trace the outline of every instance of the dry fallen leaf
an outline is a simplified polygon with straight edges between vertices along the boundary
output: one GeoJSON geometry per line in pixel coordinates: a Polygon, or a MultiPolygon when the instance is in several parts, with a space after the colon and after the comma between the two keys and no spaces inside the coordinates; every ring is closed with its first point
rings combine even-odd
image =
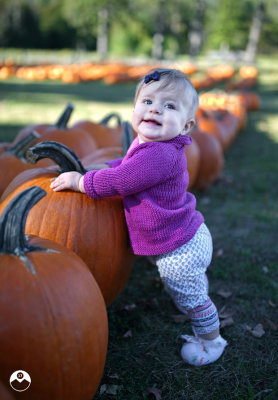
{"type": "Polygon", "coordinates": [[[250,326],[246,325],[245,324],[245,329],[249,331],[252,335],[253,336],[259,338],[261,338],[265,333],[264,328],[263,330],[263,325],[259,323],[260,324],[258,324],[252,329],[250,326]]]}
{"type": "Polygon", "coordinates": [[[224,298],[227,298],[231,296],[232,294],[232,292],[223,288],[220,288],[217,292],[217,294],[224,298]]]}
{"type": "Polygon", "coordinates": [[[119,387],[118,385],[108,384],[103,384],[100,388],[100,395],[105,394],[113,395],[117,395],[117,394],[119,387]]]}
{"type": "Polygon", "coordinates": [[[132,303],[133,304],[126,305],[121,309],[128,311],[132,310],[136,308],[136,304],[132,303]]]}
{"type": "Polygon", "coordinates": [[[225,305],[219,310],[218,314],[220,319],[224,319],[228,318],[232,316],[234,312],[232,310],[228,309],[227,310],[225,305]]]}
{"type": "Polygon", "coordinates": [[[190,319],[190,317],[188,315],[184,314],[175,314],[173,315],[172,316],[172,317],[174,321],[174,322],[178,323],[182,323],[186,321],[189,321],[190,319]]]}
{"type": "Polygon", "coordinates": [[[133,331],[129,330],[123,335],[123,338],[127,338],[132,337],[132,332],[133,331]]]}
{"type": "Polygon", "coordinates": [[[277,306],[275,303],[270,300],[268,300],[269,305],[274,308],[277,306]]]}
{"type": "Polygon", "coordinates": [[[230,326],[234,324],[234,321],[232,317],[230,315],[230,317],[223,319],[220,323],[220,327],[223,328],[227,326],[230,326]]]}
{"type": "Polygon", "coordinates": [[[119,374],[115,373],[107,376],[109,377],[107,378],[115,379],[119,379],[120,378],[119,374]]]}
{"type": "Polygon", "coordinates": [[[218,249],[215,254],[215,257],[219,258],[219,257],[223,256],[224,252],[224,250],[222,249],[218,249]]]}
{"type": "Polygon", "coordinates": [[[153,394],[155,396],[155,400],[161,400],[161,390],[158,389],[154,387],[150,387],[152,388],[147,388],[145,392],[148,396],[148,394],[153,394]]]}
{"type": "Polygon", "coordinates": [[[273,331],[276,331],[278,328],[277,324],[265,317],[264,316],[263,323],[264,328],[267,328],[273,331]]]}

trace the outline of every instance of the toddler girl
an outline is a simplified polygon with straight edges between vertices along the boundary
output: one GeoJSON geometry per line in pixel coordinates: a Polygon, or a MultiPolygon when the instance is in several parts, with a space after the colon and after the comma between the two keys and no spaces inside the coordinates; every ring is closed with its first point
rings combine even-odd
{"type": "Polygon", "coordinates": [[[126,220],[133,252],[138,255],[153,256],[165,288],[180,311],[190,316],[194,336],[182,335],[185,342],[181,350],[181,357],[189,364],[198,366],[214,362],[220,357],[227,343],[219,334],[219,320],[216,308],[208,295],[208,285],[205,272],[210,263],[212,255],[212,238],[201,213],[196,210],[196,198],[186,190],[189,182],[185,152],[185,146],[190,144],[192,140],[189,134],[195,123],[195,114],[198,107],[198,94],[188,78],[178,70],[161,68],[154,71],[144,77],[137,85],[132,121],[132,126],[137,135],[123,159],[108,161],[106,169],[88,171],[84,176],[76,172],[62,173],[51,185],[54,191],[69,189],[85,193],[92,198],[122,195],[126,220]]]}

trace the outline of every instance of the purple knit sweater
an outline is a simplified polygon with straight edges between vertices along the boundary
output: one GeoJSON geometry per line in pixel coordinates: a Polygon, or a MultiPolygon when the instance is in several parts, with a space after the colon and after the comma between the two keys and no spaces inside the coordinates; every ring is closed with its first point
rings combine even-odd
{"type": "Polygon", "coordinates": [[[122,195],[126,220],[133,252],[138,255],[157,255],[167,253],[180,247],[189,241],[195,234],[204,219],[201,213],[196,210],[196,198],[186,190],[189,182],[185,152],[185,145],[191,144],[190,136],[183,135],[164,142],[148,142],[139,144],[138,137],[134,140],[124,158],[107,162],[111,168],[100,170],[95,170],[87,172],[84,177],[84,185],[86,193],[89,197],[96,198],[118,195],[122,195]]]}

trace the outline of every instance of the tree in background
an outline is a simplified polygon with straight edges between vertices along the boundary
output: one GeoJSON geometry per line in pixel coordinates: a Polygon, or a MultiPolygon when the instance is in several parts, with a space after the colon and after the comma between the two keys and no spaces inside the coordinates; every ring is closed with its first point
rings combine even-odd
{"type": "Polygon", "coordinates": [[[126,0],[63,0],[63,14],[67,21],[76,29],[78,34],[79,46],[85,49],[88,47],[91,48],[88,44],[88,40],[94,40],[96,45],[96,49],[102,59],[106,58],[108,53],[109,31],[110,26],[113,20],[116,19],[120,10],[124,9],[126,5],[126,0]]]}
{"type": "Polygon", "coordinates": [[[247,46],[245,54],[245,61],[252,63],[254,62],[257,51],[258,44],[262,26],[263,21],[265,12],[265,6],[266,0],[259,0],[259,1],[255,10],[250,30],[248,43],[247,46]]]}
{"type": "Polygon", "coordinates": [[[203,0],[197,0],[195,4],[194,16],[190,24],[189,39],[189,54],[193,59],[198,55],[199,55],[203,42],[204,38],[204,21],[206,10],[206,2],[203,0]]]}
{"type": "Polygon", "coordinates": [[[207,0],[206,28],[206,43],[205,45],[206,49],[219,49],[224,44],[232,50],[242,50],[246,47],[248,39],[248,34],[254,10],[254,0],[207,0]]]}
{"type": "Polygon", "coordinates": [[[6,1],[2,0],[0,4],[0,46],[20,47],[24,48],[28,47],[39,48],[41,41],[41,33],[39,27],[38,11],[32,1],[27,2],[23,2],[19,0],[14,0],[6,1]]]}
{"type": "Polygon", "coordinates": [[[0,0],[0,47],[59,49],[64,48],[91,50],[96,50],[102,60],[110,54],[121,56],[133,56],[142,55],[158,59],[162,58],[173,59],[178,55],[189,54],[193,57],[210,49],[219,49],[222,44],[234,51],[247,49],[249,54],[253,54],[250,60],[254,58],[256,51],[272,53],[277,52],[278,44],[278,0],[152,0],[5,0],[0,0]],[[264,5],[264,19],[262,13],[264,5]]]}
{"type": "Polygon", "coordinates": [[[187,54],[189,46],[188,35],[189,25],[194,12],[194,0],[174,0],[170,1],[160,0],[138,0],[136,1],[130,0],[126,9],[123,9],[117,20],[114,20],[111,29],[111,45],[110,49],[120,55],[137,53],[149,56],[156,59],[165,58],[173,58],[180,54],[187,54]]]}

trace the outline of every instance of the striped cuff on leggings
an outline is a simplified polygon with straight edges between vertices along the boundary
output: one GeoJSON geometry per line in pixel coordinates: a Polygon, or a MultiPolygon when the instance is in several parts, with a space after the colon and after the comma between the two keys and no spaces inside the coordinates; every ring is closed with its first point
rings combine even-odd
{"type": "Polygon", "coordinates": [[[204,305],[196,307],[196,308],[189,310],[189,315],[191,319],[193,330],[196,334],[207,334],[213,331],[219,327],[219,322],[218,313],[216,307],[209,297],[204,305]]]}

